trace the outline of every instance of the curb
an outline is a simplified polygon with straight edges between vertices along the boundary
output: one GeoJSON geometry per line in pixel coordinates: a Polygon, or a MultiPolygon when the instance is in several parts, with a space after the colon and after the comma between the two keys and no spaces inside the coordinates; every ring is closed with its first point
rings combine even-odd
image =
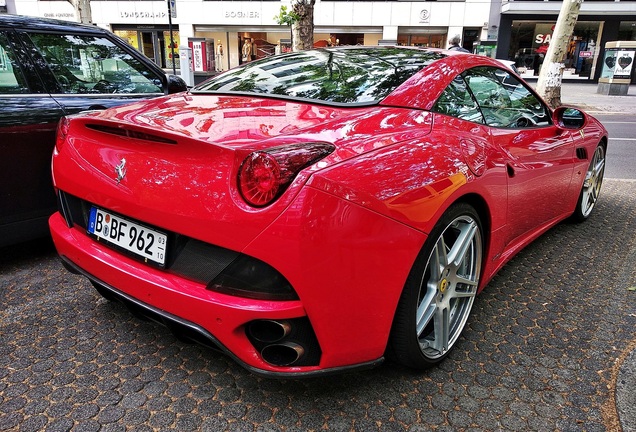
{"type": "MultiPolygon", "coordinates": [[[[624,432],[630,432],[636,430],[636,392],[633,390],[636,389],[636,349],[632,349],[623,359],[622,363],[619,366],[619,370],[615,386],[616,408],[620,424],[624,432]]],[[[632,344],[632,347],[636,344],[632,344]]]]}

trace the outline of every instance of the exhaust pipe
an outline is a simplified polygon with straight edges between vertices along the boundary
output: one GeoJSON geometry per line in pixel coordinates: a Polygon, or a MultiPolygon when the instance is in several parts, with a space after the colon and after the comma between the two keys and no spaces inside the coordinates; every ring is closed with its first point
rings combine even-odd
{"type": "Polygon", "coordinates": [[[264,320],[259,320],[251,323],[248,328],[249,335],[254,339],[260,342],[269,344],[277,342],[283,339],[290,333],[292,328],[290,323],[286,321],[264,320]]]}
{"type": "Polygon", "coordinates": [[[304,347],[292,342],[284,342],[286,343],[268,345],[262,349],[261,354],[262,358],[268,363],[274,366],[288,366],[292,365],[302,358],[305,353],[304,347]]]}
{"type": "Polygon", "coordinates": [[[254,348],[254,353],[260,356],[262,360],[270,365],[279,367],[290,366],[314,366],[319,364],[322,353],[315,334],[307,317],[297,318],[270,318],[253,320],[245,324],[244,331],[246,337],[254,348]]]}

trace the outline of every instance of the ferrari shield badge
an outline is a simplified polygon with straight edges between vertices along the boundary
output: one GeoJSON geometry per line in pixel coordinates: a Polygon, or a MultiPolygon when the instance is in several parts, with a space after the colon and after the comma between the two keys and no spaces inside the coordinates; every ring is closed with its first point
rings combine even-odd
{"type": "Polygon", "coordinates": [[[115,172],[117,175],[116,180],[118,184],[119,184],[126,174],[126,169],[125,167],[126,163],[126,159],[122,158],[119,164],[115,168],[115,172]]]}

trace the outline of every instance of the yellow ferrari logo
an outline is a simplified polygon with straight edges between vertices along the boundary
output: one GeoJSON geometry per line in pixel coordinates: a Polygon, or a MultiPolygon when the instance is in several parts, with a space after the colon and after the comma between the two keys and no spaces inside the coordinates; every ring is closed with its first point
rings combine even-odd
{"type": "Polygon", "coordinates": [[[580,135],[583,140],[585,136],[585,133],[583,129],[579,130],[580,135]]]}
{"type": "Polygon", "coordinates": [[[440,283],[439,286],[439,290],[443,295],[447,289],[449,285],[449,283],[447,279],[443,279],[440,283]]]}

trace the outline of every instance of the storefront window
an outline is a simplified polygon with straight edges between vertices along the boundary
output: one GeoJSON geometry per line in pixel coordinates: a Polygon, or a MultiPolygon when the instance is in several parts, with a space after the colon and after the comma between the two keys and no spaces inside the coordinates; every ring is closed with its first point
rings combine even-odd
{"type": "Polygon", "coordinates": [[[139,47],[138,32],[134,30],[115,30],[114,33],[136,49],[139,50],[139,47]]]}
{"type": "Polygon", "coordinates": [[[171,35],[169,31],[163,31],[163,40],[165,41],[163,45],[164,49],[163,55],[166,60],[166,65],[165,67],[170,69],[174,67],[178,68],[180,67],[179,52],[180,41],[179,37],[179,33],[175,31],[172,32],[172,43],[171,40],[171,35]]]}
{"type": "Polygon", "coordinates": [[[624,21],[620,23],[619,30],[619,35],[618,40],[625,41],[636,41],[636,21],[624,21]]]}
{"type": "Polygon", "coordinates": [[[398,45],[405,46],[431,47],[432,48],[444,48],[445,34],[398,34],[398,45]]]}
{"type": "MultiPolygon", "coordinates": [[[[534,76],[538,75],[553,34],[555,22],[513,21],[510,48],[508,56],[515,64],[522,76],[534,76]]],[[[596,52],[600,26],[600,22],[577,22],[573,34],[569,42],[567,53],[563,61],[565,65],[564,77],[571,77],[590,78],[593,59],[596,52]]]]}
{"type": "Polygon", "coordinates": [[[178,49],[180,42],[179,33],[176,29],[172,33],[172,37],[174,49],[174,60],[171,45],[171,39],[169,31],[138,27],[137,29],[114,29],[113,33],[125,40],[136,49],[152,60],[161,67],[166,69],[179,68],[180,66],[178,49]]]}

